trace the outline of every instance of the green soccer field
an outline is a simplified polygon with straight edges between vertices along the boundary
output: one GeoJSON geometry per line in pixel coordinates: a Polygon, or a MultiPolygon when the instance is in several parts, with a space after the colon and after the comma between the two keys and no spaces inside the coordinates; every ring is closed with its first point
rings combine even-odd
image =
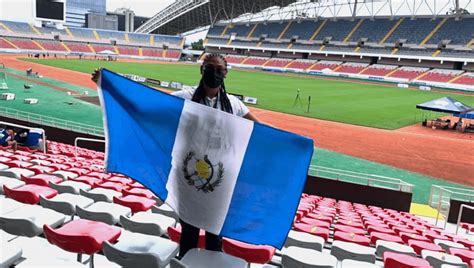
{"type": "MultiPolygon", "coordinates": [[[[226,83],[228,92],[235,93],[259,98],[257,107],[281,112],[357,125],[388,129],[395,129],[420,122],[424,112],[415,109],[416,104],[446,96],[450,96],[469,105],[474,105],[474,95],[470,96],[440,92],[430,92],[402,89],[393,86],[381,85],[366,85],[356,81],[332,80],[320,79],[316,77],[277,74],[234,69],[230,71],[226,83]],[[294,106],[297,89],[300,89],[301,102],[294,106]],[[309,95],[311,98],[310,112],[306,113],[309,95]]],[[[87,73],[91,73],[95,68],[103,67],[119,73],[133,74],[145,77],[168,81],[175,81],[190,85],[197,85],[200,77],[198,65],[115,62],[95,61],[91,60],[33,59],[24,59],[33,62],[87,73]]],[[[436,117],[440,114],[433,114],[425,113],[426,116],[436,117]]]]}

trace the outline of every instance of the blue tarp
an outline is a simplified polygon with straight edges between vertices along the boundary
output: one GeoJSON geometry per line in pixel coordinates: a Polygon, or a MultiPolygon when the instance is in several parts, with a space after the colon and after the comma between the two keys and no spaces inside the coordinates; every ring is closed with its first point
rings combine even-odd
{"type": "Polygon", "coordinates": [[[474,119],[474,111],[469,112],[464,114],[453,114],[453,116],[459,117],[461,118],[474,119]]]}

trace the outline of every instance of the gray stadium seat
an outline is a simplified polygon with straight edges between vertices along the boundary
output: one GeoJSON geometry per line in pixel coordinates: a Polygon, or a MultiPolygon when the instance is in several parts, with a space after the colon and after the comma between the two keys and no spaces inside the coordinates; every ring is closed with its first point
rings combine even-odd
{"type": "Polygon", "coordinates": [[[127,230],[140,233],[151,235],[161,236],[167,234],[167,230],[169,226],[175,226],[177,221],[173,218],[163,215],[154,213],[144,212],[138,212],[129,218],[120,216],[120,221],[122,226],[127,230]]]}
{"type": "Polygon", "coordinates": [[[25,182],[21,180],[14,178],[2,176],[0,176],[0,194],[2,195],[4,194],[3,185],[5,185],[9,188],[12,189],[17,188],[21,186],[25,185],[25,182]]]}
{"type": "Polygon", "coordinates": [[[57,184],[51,181],[49,183],[50,187],[56,190],[60,193],[69,193],[78,195],[81,189],[86,191],[91,189],[91,186],[87,184],[79,182],[73,181],[64,181],[60,183],[57,184]]]}
{"type": "Polygon", "coordinates": [[[60,225],[66,220],[64,215],[50,209],[43,208],[36,205],[24,205],[17,209],[5,214],[0,215],[0,228],[6,232],[15,235],[31,237],[39,235],[43,233],[43,225],[46,224],[52,227],[56,227],[60,225]]]}
{"type": "Polygon", "coordinates": [[[66,171],[62,170],[58,170],[50,174],[55,175],[65,180],[67,180],[71,178],[75,178],[79,176],[79,175],[73,172],[66,171]]]}
{"type": "Polygon", "coordinates": [[[347,259],[346,259],[341,262],[341,268],[381,268],[382,266],[377,265],[373,263],[367,262],[358,261],[347,259]]]}
{"type": "Polygon", "coordinates": [[[422,258],[426,259],[430,264],[434,268],[441,268],[443,264],[452,265],[457,267],[461,267],[468,268],[467,264],[463,262],[461,258],[456,256],[440,252],[433,251],[427,250],[422,250],[421,253],[422,258]]]}
{"type": "Polygon", "coordinates": [[[0,163],[0,170],[4,170],[10,168],[8,166],[0,163]]]}
{"type": "Polygon", "coordinates": [[[40,205],[46,208],[52,209],[63,214],[67,215],[72,216],[76,214],[76,206],[83,208],[92,205],[95,201],[84,196],[67,193],[62,193],[50,199],[45,198],[42,196],[40,196],[40,205]]]}
{"type": "Polygon", "coordinates": [[[108,260],[116,263],[124,267],[166,267],[172,258],[176,256],[179,250],[178,244],[172,241],[160,237],[125,231],[123,231],[117,243],[116,244],[112,244],[106,241],[103,244],[103,251],[108,260]]]}
{"type": "Polygon", "coordinates": [[[337,265],[337,258],[331,255],[320,252],[315,250],[303,248],[294,247],[284,248],[282,252],[282,267],[285,268],[335,268],[337,265]]]}
{"type": "Polygon", "coordinates": [[[334,241],[332,244],[331,255],[335,256],[338,260],[343,261],[341,260],[349,259],[366,262],[375,263],[376,260],[375,251],[372,247],[363,246],[358,244],[348,242],[340,241],[334,241]]]}
{"type": "Polygon", "coordinates": [[[448,252],[449,248],[460,248],[464,249],[466,247],[462,244],[458,243],[452,241],[439,239],[434,239],[434,243],[440,246],[444,251],[448,252]]]}
{"type": "Polygon", "coordinates": [[[171,217],[179,221],[179,218],[175,211],[169,206],[166,204],[164,204],[160,206],[153,206],[152,208],[152,212],[154,213],[161,214],[166,216],[171,217]]]}
{"type": "Polygon", "coordinates": [[[305,248],[312,249],[319,251],[322,251],[325,242],[324,238],[314,235],[312,235],[308,233],[295,231],[294,230],[290,230],[288,237],[285,243],[285,247],[288,247],[292,246],[305,248]]]}
{"type": "Polygon", "coordinates": [[[111,225],[115,225],[119,222],[120,216],[131,216],[131,209],[127,207],[117,204],[113,203],[101,202],[97,202],[86,208],[76,207],[77,215],[81,218],[90,220],[103,222],[111,225]]]}
{"type": "Polygon", "coordinates": [[[26,206],[26,204],[19,202],[13,199],[7,198],[3,196],[0,196],[0,216],[8,213],[15,210],[20,208],[24,206],[26,206]]]}
{"type": "Polygon", "coordinates": [[[21,168],[8,168],[10,169],[0,170],[0,176],[3,176],[12,178],[21,179],[22,176],[26,177],[30,177],[34,175],[35,173],[32,171],[27,169],[21,168]]]}
{"type": "Polygon", "coordinates": [[[96,202],[100,202],[100,201],[112,203],[113,201],[113,197],[122,197],[122,193],[120,192],[115,191],[111,189],[102,188],[98,187],[100,188],[95,188],[88,191],[82,190],[81,188],[80,193],[80,194],[87,197],[92,199],[96,202]]]}
{"type": "Polygon", "coordinates": [[[376,243],[376,255],[381,258],[382,258],[384,253],[388,251],[390,252],[403,253],[413,256],[416,256],[414,249],[409,246],[400,244],[398,243],[381,240],[377,240],[376,243]]]}
{"type": "Polygon", "coordinates": [[[41,165],[41,166],[50,164],[52,163],[46,160],[38,159],[32,159],[34,160],[30,160],[29,162],[36,165],[41,165]]]}
{"type": "Polygon", "coordinates": [[[22,253],[22,249],[19,247],[10,243],[8,243],[0,242],[0,249],[1,247],[0,254],[0,268],[9,267],[11,266],[21,258],[22,253]]]}
{"type": "Polygon", "coordinates": [[[229,268],[246,268],[249,266],[245,260],[226,254],[222,252],[212,251],[201,249],[190,249],[186,254],[180,261],[176,259],[172,259],[170,263],[170,268],[220,268],[224,267],[229,268]]]}

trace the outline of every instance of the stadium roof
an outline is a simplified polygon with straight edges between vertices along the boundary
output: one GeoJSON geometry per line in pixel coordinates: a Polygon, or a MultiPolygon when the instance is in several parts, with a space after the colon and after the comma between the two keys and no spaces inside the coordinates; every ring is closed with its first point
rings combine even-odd
{"type": "Polygon", "coordinates": [[[137,29],[136,32],[145,33],[149,33],[172,34],[170,35],[178,34],[192,30],[196,28],[211,25],[220,20],[230,20],[238,17],[243,14],[252,13],[257,13],[268,8],[273,6],[284,7],[298,0],[207,0],[178,0],[152,17],[152,18],[137,29]]]}

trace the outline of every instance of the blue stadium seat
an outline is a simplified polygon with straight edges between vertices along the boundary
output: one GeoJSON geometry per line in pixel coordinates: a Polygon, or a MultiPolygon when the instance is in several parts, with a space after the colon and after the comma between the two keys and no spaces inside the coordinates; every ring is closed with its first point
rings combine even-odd
{"type": "Polygon", "coordinates": [[[257,38],[261,36],[263,34],[267,34],[267,38],[273,39],[277,39],[283,30],[286,26],[288,22],[282,22],[284,23],[276,22],[269,22],[265,23],[259,23],[252,36],[257,38]]]}
{"type": "Polygon", "coordinates": [[[474,37],[473,31],[474,27],[474,18],[464,18],[460,20],[456,20],[453,18],[449,18],[446,22],[431,38],[428,42],[430,44],[437,44],[443,40],[451,40],[450,44],[461,45],[465,45],[469,43],[474,37]]]}
{"type": "Polygon", "coordinates": [[[121,41],[124,41],[124,32],[114,31],[96,30],[101,40],[102,39],[113,39],[121,41]]]}
{"type": "Polygon", "coordinates": [[[130,42],[134,43],[138,43],[149,44],[150,42],[150,35],[146,34],[130,33],[128,33],[129,39],[130,42]]]}
{"type": "Polygon", "coordinates": [[[356,25],[358,22],[358,20],[351,21],[349,20],[341,20],[343,19],[335,21],[329,20],[327,22],[322,29],[318,34],[315,39],[316,40],[324,40],[324,38],[328,37],[332,37],[332,41],[343,41],[356,25]]]}
{"type": "Polygon", "coordinates": [[[35,34],[31,27],[28,23],[19,22],[5,21],[0,21],[0,23],[2,23],[14,32],[18,33],[35,34]]]}
{"type": "Polygon", "coordinates": [[[387,41],[387,43],[394,43],[400,39],[407,39],[407,44],[418,44],[422,42],[425,38],[436,26],[440,21],[440,19],[433,20],[429,18],[418,18],[414,20],[409,19],[405,19],[399,26],[392,34],[391,36],[387,41]]]}
{"type": "Polygon", "coordinates": [[[287,31],[282,38],[285,39],[289,39],[293,37],[294,36],[299,36],[298,40],[309,40],[316,30],[320,25],[323,21],[305,20],[307,21],[299,21],[301,22],[293,21],[293,22],[290,26],[287,31]]]}
{"type": "Polygon", "coordinates": [[[376,19],[374,20],[366,19],[359,28],[355,31],[350,40],[351,41],[356,42],[362,38],[368,38],[368,42],[372,42],[379,43],[391,29],[397,21],[396,20],[382,19],[376,19]]]}
{"type": "Polygon", "coordinates": [[[220,36],[223,31],[225,28],[225,26],[221,25],[214,25],[214,26],[210,28],[207,35],[210,36],[220,36]]]}
{"type": "Polygon", "coordinates": [[[69,28],[74,37],[82,39],[91,39],[95,40],[95,37],[92,30],[83,28],[71,28],[73,27],[69,28]]]}
{"type": "Polygon", "coordinates": [[[229,28],[227,31],[227,35],[234,33],[239,37],[246,37],[254,26],[255,25],[239,24],[235,24],[233,28],[229,28]]]}

